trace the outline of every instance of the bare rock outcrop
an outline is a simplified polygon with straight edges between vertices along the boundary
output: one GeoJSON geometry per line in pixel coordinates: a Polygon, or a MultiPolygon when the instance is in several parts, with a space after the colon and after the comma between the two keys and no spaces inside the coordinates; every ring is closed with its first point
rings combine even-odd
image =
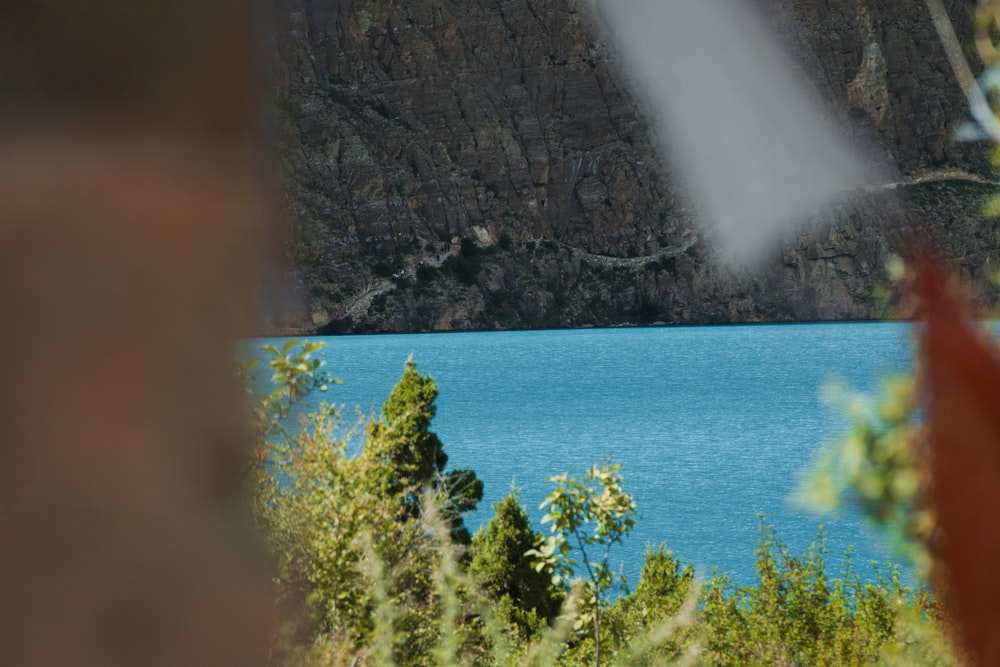
{"type": "MultiPolygon", "coordinates": [[[[500,0],[480,3],[416,0],[276,0],[279,118],[288,207],[298,232],[294,251],[301,304],[291,321],[293,329],[328,331],[401,331],[556,326],[871,318],[884,315],[876,296],[896,234],[918,225],[929,226],[966,273],[976,278],[986,302],[995,297],[985,278],[996,262],[998,241],[992,223],[979,216],[981,203],[992,194],[984,145],[955,143],[954,128],[966,117],[965,104],[923,5],[882,0],[760,0],[783,40],[846,133],[874,148],[871,159],[889,166],[887,181],[840,203],[783,245],[756,271],[736,274],[717,263],[671,166],[663,160],[641,95],[584,0],[500,0]]],[[[947,3],[962,37],[969,38],[968,0],[947,3]]]]}

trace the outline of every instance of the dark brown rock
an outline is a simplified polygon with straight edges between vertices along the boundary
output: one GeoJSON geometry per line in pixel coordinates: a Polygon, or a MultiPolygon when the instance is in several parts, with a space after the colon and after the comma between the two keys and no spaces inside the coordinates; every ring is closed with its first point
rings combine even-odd
{"type": "MultiPolygon", "coordinates": [[[[871,318],[884,315],[874,296],[891,250],[890,230],[928,224],[969,274],[981,277],[995,261],[997,238],[977,211],[991,190],[975,176],[987,173],[985,147],[951,140],[967,108],[922,3],[895,3],[888,0],[761,0],[780,36],[847,133],[873,147],[871,160],[886,164],[902,186],[860,194],[807,227],[757,270],[737,275],[717,263],[669,166],[658,156],[649,118],[597,20],[576,0],[504,0],[480,3],[416,0],[277,0],[280,125],[289,209],[300,233],[295,248],[300,306],[292,321],[295,329],[377,331],[808,319],[871,318]],[[478,251],[464,254],[458,250],[461,239],[474,239],[478,251]]],[[[962,38],[969,38],[968,1],[947,2],[962,38]]]]}

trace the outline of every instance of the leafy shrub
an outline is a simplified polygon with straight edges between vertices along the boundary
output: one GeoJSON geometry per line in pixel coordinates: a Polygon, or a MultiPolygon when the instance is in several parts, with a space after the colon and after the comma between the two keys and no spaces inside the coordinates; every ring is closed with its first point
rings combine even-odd
{"type": "Polygon", "coordinates": [[[619,545],[636,522],[635,503],[633,497],[623,490],[619,464],[608,464],[602,467],[592,466],[582,478],[572,478],[566,473],[549,478],[556,488],[547,496],[540,508],[548,510],[541,522],[550,524],[550,535],[528,553],[535,558],[537,569],[550,568],[553,572],[553,583],[565,586],[577,577],[584,582],[585,600],[578,626],[592,624],[594,635],[594,649],[595,663],[599,664],[601,647],[600,619],[608,594],[617,586],[626,586],[624,576],[615,574],[609,567],[610,550],[615,544],[619,545]],[[579,550],[579,562],[573,549],[579,550]]]}
{"type": "Polygon", "coordinates": [[[426,264],[422,264],[417,268],[416,275],[419,282],[429,283],[435,281],[440,274],[440,270],[433,266],[426,264]]]}
{"type": "Polygon", "coordinates": [[[482,254],[478,246],[469,238],[462,239],[459,253],[451,255],[442,263],[442,268],[448,270],[462,283],[468,285],[475,285],[477,277],[482,269],[482,254]]]}
{"type": "MultiPolygon", "coordinates": [[[[885,575],[876,570],[874,581],[864,582],[848,563],[840,578],[832,580],[827,577],[822,536],[803,556],[794,557],[777,537],[774,528],[762,522],[760,545],[756,553],[757,583],[751,586],[735,586],[719,576],[708,584],[704,597],[700,633],[705,642],[704,653],[709,663],[721,665],[867,665],[881,663],[884,652],[892,646],[905,621],[930,626],[927,636],[933,635],[934,606],[928,593],[903,586],[894,567],[885,575]]],[[[947,664],[951,659],[944,643],[937,639],[925,644],[923,648],[937,656],[936,663],[947,664]]]]}
{"type": "Polygon", "coordinates": [[[655,548],[647,548],[638,586],[631,594],[620,597],[608,610],[604,617],[604,635],[610,651],[618,664],[659,664],[679,658],[693,643],[695,614],[699,591],[691,564],[684,565],[662,544],[655,548]]]}
{"type": "Polygon", "coordinates": [[[827,510],[836,510],[844,503],[855,506],[886,534],[892,547],[925,573],[930,567],[930,558],[924,546],[934,529],[933,514],[921,503],[921,430],[917,392],[914,377],[894,377],[883,380],[881,396],[874,398],[850,393],[839,387],[831,387],[827,392],[830,398],[852,421],[852,428],[835,446],[827,449],[800,489],[801,499],[812,506],[827,510]]]}

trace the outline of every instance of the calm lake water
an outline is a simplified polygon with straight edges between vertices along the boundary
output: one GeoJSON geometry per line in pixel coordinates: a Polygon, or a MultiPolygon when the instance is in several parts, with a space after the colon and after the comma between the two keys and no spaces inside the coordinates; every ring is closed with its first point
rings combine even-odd
{"type": "Polygon", "coordinates": [[[836,379],[860,390],[875,391],[883,374],[906,371],[910,360],[909,325],[896,323],[838,323],[830,324],[567,330],[329,337],[321,355],[343,384],[331,387],[324,399],[377,412],[401,374],[406,360],[412,354],[421,372],[434,376],[440,393],[434,426],[449,456],[449,467],[474,469],[487,487],[482,509],[466,521],[474,528],[490,517],[490,506],[508,492],[514,479],[538,529],[538,506],[551,486],[545,478],[566,471],[577,474],[610,456],[622,465],[627,489],[634,494],[641,519],[624,546],[611,553],[635,585],[646,545],[662,543],[709,574],[713,567],[741,582],[752,582],[759,529],[758,513],[763,513],[793,550],[802,551],[815,539],[818,524],[826,524],[829,561],[839,571],[840,556],[849,545],[855,548],[854,564],[866,575],[868,560],[893,560],[858,516],[818,517],[791,505],[788,499],[801,475],[823,445],[835,440],[847,426],[843,415],[820,400],[823,384],[836,379]]]}

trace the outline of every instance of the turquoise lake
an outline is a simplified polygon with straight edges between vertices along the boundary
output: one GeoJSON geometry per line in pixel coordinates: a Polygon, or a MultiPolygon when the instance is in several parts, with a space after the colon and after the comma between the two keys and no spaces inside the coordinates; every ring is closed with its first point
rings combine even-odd
{"type": "Polygon", "coordinates": [[[836,440],[848,425],[844,416],[821,399],[822,387],[832,379],[863,391],[877,391],[880,376],[907,371],[911,358],[911,325],[898,323],[837,323],[826,324],[637,328],[324,337],[327,346],[320,354],[332,374],[343,380],[321,398],[376,412],[402,373],[406,359],[412,354],[420,372],[434,376],[440,393],[434,425],[449,456],[449,468],[473,468],[486,485],[482,508],[467,520],[472,528],[489,519],[491,506],[516,482],[538,530],[538,506],[551,486],[545,478],[566,471],[576,475],[609,457],[622,464],[626,487],[635,496],[641,519],[623,547],[612,551],[612,560],[636,583],[646,545],[663,542],[686,562],[693,562],[705,575],[716,569],[740,582],[752,582],[759,529],[758,513],[763,513],[794,552],[804,550],[816,537],[818,524],[825,524],[830,574],[839,572],[842,552],[853,545],[855,567],[864,575],[871,574],[867,562],[893,560],[859,516],[848,511],[837,517],[817,516],[792,505],[789,498],[802,474],[824,445],[836,440]]]}

